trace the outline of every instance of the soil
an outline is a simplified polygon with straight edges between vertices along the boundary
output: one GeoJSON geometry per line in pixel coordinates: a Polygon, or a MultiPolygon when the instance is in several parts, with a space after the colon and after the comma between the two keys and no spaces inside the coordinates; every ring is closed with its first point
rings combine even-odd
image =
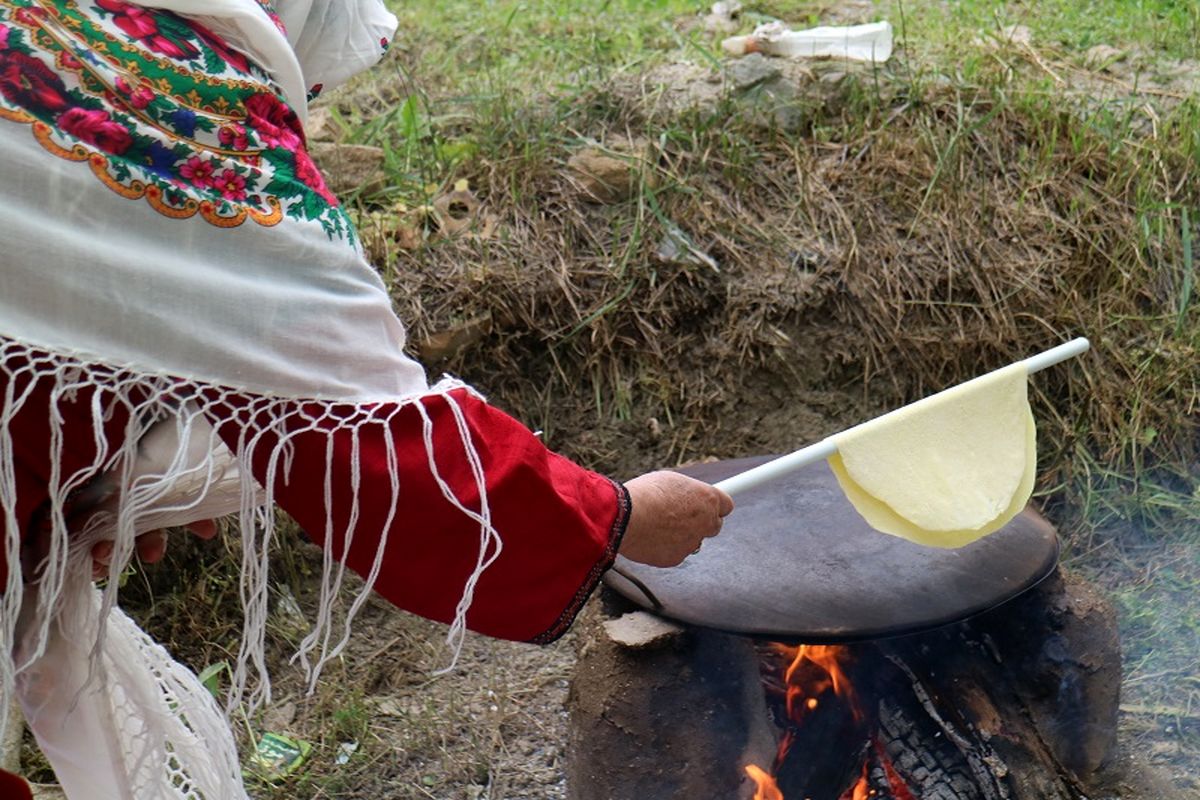
{"type": "MultiPolygon", "coordinates": [[[[311,797],[471,800],[553,800],[566,797],[567,696],[579,646],[586,646],[575,629],[551,646],[539,647],[469,635],[455,671],[440,677],[432,674],[450,662],[443,626],[397,611],[379,599],[372,599],[343,658],[329,667],[312,697],[296,667],[286,664],[286,647],[280,646],[273,668],[275,700],[264,718],[264,727],[318,744],[308,768],[312,787],[289,782],[276,793],[257,794],[260,798],[311,797]],[[339,743],[353,740],[362,747],[346,765],[333,764],[339,743]],[[336,735],[348,718],[360,720],[360,729],[336,735]]],[[[666,454],[680,449],[680,436],[704,442],[689,447],[712,458],[791,450],[831,433],[874,411],[865,402],[834,391],[797,392],[786,370],[762,373],[750,382],[745,402],[730,406],[718,425],[707,429],[681,421],[674,424],[635,414],[628,422],[603,430],[589,424],[588,408],[557,416],[575,422],[557,427],[555,437],[578,456],[602,456],[611,475],[629,476],[673,464],[666,454]]],[[[315,571],[319,555],[305,547],[302,559],[315,571]]],[[[300,590],[300,607],[311,608],[312,599],[300,590]]]]}
{"type": "MultiPolygon", "coordinates": [[[[469,635],[455,669],[447,675],[434,675],[451,662],[444,627],[396,610],[380,599],[371,599],[343,656],[329,666],[312,694],[299,668],[287,662],[298,621],[277,601],[272,662],[274,702],[252,721],[256,730],[277,732],[313,743],[313,753],[298,774],[278,784],[250,784],[255,800],[309,798],[429,800],[558,800],[566,797],[567,700],[578,648],[586,645],[576,630],[551,646],[537,647],[469,635]],[[355,750],[342,765],[337,758],[348,747],[355,750]]],[[[715,422],[657,419],[635,405],[624,423],[598,428],[586,398],[559,398],[552,445],[621,478],[677,463],[671,455],[685,451],[695,460],[789,451],[885,410],[863,399],[861,389],[804,390],[817,365],[802,359],[752,374],[737,402],[728,402],[715,422]]],[[[1124,700],[1114,797],[1136,800],[1200,797],[1200,729],[1195,716],[1174,716],[1146,709],[1146,683],[1138,682],[1124,700]]],[[[184,539],[168,563],[151,569],[142,618],[147,630],[198,671],[222,656],[222,647],[231,649],[239,617],[234,601],[214,588],[204,589],[202,604],[218,606],[219,622],[197,620],[179,611],[196,600],[185,594],[167,601],[165,575],[184,575],[185,565],[197,560],[200,574],[214,575],[223,556],[218,546],[184,539]],[[195,642],[195,630],[207,630],[205,641],[195,642]]],[[[303,544],[283,554],[280,584],[294,584],[301,614],[311,619],[320,553],[303,544]]],[[[1115,558],[1102,547],[1091,561],[1103,587],[1115,591],[1123,582],[1153,580],[1150,568],[1160,549],[1115,558]]],[[[1194,665],[1175,664],[1180,687],[1194,679],[1194,665]]],[[[26,747],[26,774],[37,774],[35,754],[26,747]]],[[[129,589],[129,604],[137,605],[136,589],[129,589]]]]}
{"type": "MultiPolygon", "coordinates": [[[[945,223],[929,220],[929,230],[902,236],[904,249],[891,259],[869,248],[896,224],[884,203],[842,204],[861,220],[862,242],[839,256],[844,247],[824,240],[854,239],[855,229],[814,212],[816,223],[797,232],[764,199],[762,228],[794,233],[778,272],[757,275],[737,271],[735,248],[720,249],[725,232],[709,225],[706,238],[732,278],[726,285],[687,268],[673,287],[675,303],[699,306],[702,312],[726,301],[729,315],[758,336],[760,308],[771,308],[781,290],[775,281],[820,274],[813,297],[784,298],[790,304],[786,313],[763,316],[787,345],[727,386],[704,384],[704,364],[714,356],[706,348],[737,349],[731,340],[714,343],[696,336],[680,357],[681,371],[699,376],[687,389],[704,415],[666,414],[667,403],[635,395],[615,421],[599,413],[589,391],[544,401],[533,388],[553,384],[543,362],[536,370],[515,369],[508,385],[490,384],[485,375],[472,374],[469,358],[436,365],[459,373],[530,424],[545,427],[549,446],[595,468],[622,479],[652,469],[705,459],[786,452],[886,410],[881,398],[952,383],[955,371],[997,361],[1005,351],[962,343],[975,335],[968,323],[954,340],[934,328],[919,328],[916,303],[908,316],[870,326],[864,311],[837,313],[821,293],[860,281],[854,306],[900,307],[886,294],[922,278],[898,268],[927,257],[916,249],[927,235],[931,253],[961,238],[1005,244],[997,236],[975,234],[971,216],[948,216],[945,223]],[[841,270],[853,258],[888,267],[886,286],[865,283],[876,272],[841,270]],[[863,331],[895,327],[895,348],[870,350],[863,331]],[[907,352],[927,356],[923,371],[905,370],[907,352]],[[911,381],[912,385],[874,393],[874,381],[911,381]],[[881,378],[881,352],[902,366],[881,378]]],[[[311,694],[298,668],[287,662],[296,626],[283,613],[272,628],[274,702],[251,722],[255,729],[287,734],[315,744],[302,769],[279,785],[255,784],[254,798],[398,798],[400,800],[551,800],[565,797],[566,706],[577,646],[585,644],[570,632],[561,642],[541,648],[469,636],[454,672],[436,677],[451,656],[442,643],[445,629],[371,600],[344,655],[329,667],[311,694]]],[[[1195,711],[1199,686],[1194,657],[1146,670],[1144,649],[1127,653],[1120,764],[1136,777],[1119,796],[1134,799],[1200,797],[1200,716],[1195,711]],[[1146,788],[1161,778],[1175,787],[1166,792],[1146,788]]],[[[228,558],[213,544],[197,559],[197,544],[177,548],[170,562],[143,576],[148,592],[129,592],[129,604],[150,633],[196,670],[228,657],[240,619],[235,590],[219,567],[228,558]]],[[[895,159],[877,155],[885,143],[814,148],[812,175],[830,180],[818,203],[842,213],[837,198],[868,196],[844,185],[858,179],[925,186],[934,167],[899,148],[895,159]]],[[[613,91],[636,103],[647,117],[716,102],[728,92],[710,70],[680,64],[663,67],[613,91]]],[[[1173,557],[1160,546],[1120,551],[1099,547],[1072,559],[1112,596],[1129,585],[1160,581],[1159,568],[1173,557]]],[[[1016,266],[1029,261],[1033,275],[1069,269],[1064,233],[1028,251],[1016,234],[1012,248],[987,255],[987,264],[1016,266]]],[[[313,564],[320,555],[298,547],[280,559],[281,583],[294,585],[301,613],[312,617],[313,564]]],[[[508,343],[521,338],[524,319],[496,313],[496,330],[477,347],[501,367],[523,366],[508,343]]],[[[430,286],[451,286],[478,253],[445,247],[445,263],[411,264],[414,282],[423,268],[430,273],[430,286]]],[[[509,261],[528,274],[533,271],[496,242],[496,284],[467,285],[472,296],[492,300],[511,276],[501,271],[509,261]]],[[[784,83],[831,89],[817,98],[827,107],[838,103],[837,80],[827,80],[829,67],[781,76],[784,83]]],[[[439,296],[455,311],[466,302],[443,289],[412,285],[428,306],[426,320],[445,310],[436,306],[439,296]]],[[[600,223],[579,228],[606,232],[605,211],[571,206],[581,220],[600,223]]],[[[1116,65],[1098,81],[1132,83],[1133,77],[1116,65]]],[[[47,777],[30,748],[24,753],[26,773],[47,777]]],[[[1004,346],[1030,353],[1026,332],[1004,340],[1004,346]]],[[[1195,621],[1182,619],[1169,636],[1195,635],[1195,621]]],[[[562,240],[530,226],[553,252],[562,240]]],[[[1178,556],[1199,576],[1200,565],[1190,550],[1178,556]]],[[[1007,208],[1001,179],[992,205],[1007,208]]],[[[1183,91],[1183,83],[1165,82],[1163,91],[1183,91]]],[[[651,319],[663,330],[677,318],[651,319]]],[[[705,218],[696,210],[695,229],[704,229],[705,218]]],[[[713,204],[734,203],[715,191],[713,204]]],[[[1169,607],[1170,586],[1162,587],[1164,607],[1169,607]]]]}
{"type": "Polygon", "coordinates": [[[332,667],[314,696],[306,697],[305,681],[290,668],[276,666],[278,698],[264,719],[276,729],[318,745],[306,769],[310,780],[284,784],[274,792],[260,785],[255,797],[412,798],[547,800],[565,797],[566,699],[575,645],[573,634],[546,648],[469,636],[454,672],[436,678],[432,673],[447,666],[451,655],[441,644],[445,629],[375,602],[341,663],[332,667]],[[346,764],[336,764],[339,745],[356,742],[359,748],[346,764]],[[284,708],[284,718],[270,716],[284,708]]]}
{"type": "MultiPolygon", "coordinates": [[[[449,663],[442,626],[397,611],[373,599],[344,657],[330,669],[311,698],[298,671],[280,659],[275,668],[277,698],[272,708],[287,711],[275,728],[318,744],[309,768],[310,784],[290,782],[277,791],[256,793],[262,799],[313,797],[466,800],[555,800],[566,797],[567,699],[579,647],[587,646],[576,630],[548,648],[469,636],[455,671],[434,678],[432,674],[449,663]],[[345,766],[333,764],[340,741],[358,741],[360,749],[345,766]],[[348,717],[360,727],[337,736],[348,717]]],[[[603,429],[595,427],[585,405],[555,415],[574,422],[557,426],[553,443],[579,457],[603,461],[610,474],[628,476],[672,464],[668,454],[680,451],[679,437],[694,440],[686,449],[715,459],[791,450],[882,411],[851,391],[798,391],[805,365],[793,364],[774,372],[766,370],[749,381],[741,401],[728,407],[717,425],[707,428],[681,420],[672,424],[633,412],[627,422],[603,429]]],[[[1123,693],[1119,751],[1112,768],[1113,799],[1200,798],[1200,729],[1195,716],[1183,718],[1146,710],[1146,684],[1140,681],[1123,693]]],[[[1115,560],[1102,549],[1093,560],[1072,558],[1073,566],[1102,576],[1098,584],[1109,593],[1128,580],[1147,580],[1161,549],[1115,560]]],[[[1185,689],[1194,678],[1194,665],[1177,664],[1176,682],[1185,689]]]]}
{"type": "MultiPolygon", "coordinates": [[[[542,648],[469,636],[455,671],[434,678],[432,674],[449,663],[442,626],[396,611],[382,601],[372,600],[344,657],[325,674],[314,696],[308,697],[302,676],[281,657],[274,666],[276,699],[264,720],[264,726],[317,744],[306,779],[288,782],[274,792],[261,786],[254,796],[265,799],[313,797],[466,800],[555,800],[566,797],[567,699],[578,648],[588,645],[575,630],[553,645],[542,648]],[[347,764],[335,765],[338,744],[353,741],[361,747],[347,764]]],[[[783,451],[813,440],[878,411],[845,392],[794,393],[779,376],[763,375],[750,386],[745,402],[729,408],[717,430],[689,430],[689,435],[702,437],[712,457],[783,451]]],[[[1147,712],[1137,685],[1126,691],[1111,797],[1132,800],[1200,797],[1197,720],[1147,712]]],[[[582,423],[559,428],[557,437],[572,441],[575,450],[605,454],[614,474],[629,475],[664,465],[663,454],[674,449],[667,441],[687,425],[659,427],[656,435],[646,419],[634,417],[625,425],[601,431],[582,423]]],[[[1127,558],[1123,573],[1110,569],[1100,585],[1109,590],[1140,568],[1127,558]]],[[[300,595],[302,608],[312,600],[300,595]]],[[[587,420],[584,413],[569,418],[587,420]]]]}

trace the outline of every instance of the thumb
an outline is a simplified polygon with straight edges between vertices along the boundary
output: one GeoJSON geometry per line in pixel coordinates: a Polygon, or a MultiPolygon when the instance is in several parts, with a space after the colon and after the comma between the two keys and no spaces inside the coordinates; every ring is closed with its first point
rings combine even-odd
{"type": "Polygon", "coordinates": [[[722,490],[714,487],[718,494],[718,516],[724,517],[731,513],[735,507],[735,503],[733,499],[729,494],[722,490]]]}

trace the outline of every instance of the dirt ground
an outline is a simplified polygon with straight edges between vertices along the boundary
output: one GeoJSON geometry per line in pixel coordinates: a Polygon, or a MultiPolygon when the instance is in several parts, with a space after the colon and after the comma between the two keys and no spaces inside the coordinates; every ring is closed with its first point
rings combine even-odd
{"type": "MultiPolygon", "coordinates": [[[[272,630],[275,636],[274,702],[255,723],[256,729],[280,732],[315,744],[311,758],[297,775],[275,786],[256,784],[252,795],[263,800],[290,798],[395,798],[399,800],[555,800],[566,797],[564,753],[567,736],[565,702],[581,634],[573,631],[552,646],[538,647],[469,636],[456,669],[445,676],[433,674],[449,662],[443,627],[397,611],[377,598],[367,605],[347,652],[327,669],[312,696],[297,668],[287,663],[289,633],[298,623],[290,603],[279,602],[272,630]],[[348,745],[356,749],[345,763],[336,763],[348,745]]],[[[1161,680],[1194,681],[1194,665],[1175,664],[1172,675],[1143,674],[1130,664],[1134,679],[1123,700],[1117,769],[1131,773],[1124,800],[1199,797],[1196,715],[1173,715],[1148,705],[1143,690],[1161,680]],[[1153,785],[1174,787],[1168,796],[1145,788],[1153,785]]],[[[792,393],[777,376],[766,374],[747,391],[747,402],[729,407],[717,430],[691,430],[687,435],[702,436],[713,458],[781,451],[820,437],[877,410],[845,392],[792,393]]],[[[663,465],[663,454],[672,451],[672,427],[635,417],[625,425],[603,430],[584,423],[559,429],[558,436],[586,452],[607,454],[615,463],[614,473],[627,475],[663,465]]],[[[1105,588],[1152,579],[1133,552],[1120,559],[1102,558],[1084,565],[1104,564],[1097,578],[1105,588]]],[[[319,555],[305,545],[290,553],[293,574],[316,573],[319,555]]],[[[314,600],[300,578],[298,607],[311,613],[314,600]]],[[[202,663],[216,655],[195,655],[202,663]]]]}
{"type": "MultiPolygon", "coordinates": [[[[504,206],[506,179],[470,175],[504,232],[483,245],[469,237],[405,250],[393,229],[377,236],[364,224],[364,244],[380,264],[417,341],[487,311],[495,326],[457,355],[430,366],[458,373],[525,421],[544,428],[549,446],[618,479],[690,461],[786,452],[886,410],[896,399],[948,384],[1017,350],[1028,355],[1032,326],[1009,325],[1000,310],[1011,299],[1052,333],[1089,330],[1088,308],[1112,308],[1110,318],[1137,313],[1093,288],[1110,251],[1132,230],[1103,215],[1122,205],[1097,176],[1110,167],[1098,148],[1055,161],[1055,173],[1026,192],[1017,144],[1006,139],[954,151],[944,209],[924,187],[947,182],[941,161],[920,148],[923,137],[947,136],[933,111],[927,128],[905,121],[914,108],[954,109],[936,86],[925,98],[883,97],[876,132],[826,142],[798,134],[793,149],[763,147],[728,171],[764,163],[762,186],[721,182],[725,173],[682,147],[662,151],[660,169],[689,191],[657,198],[722,265],[722,272],[648,259],[635,265],[652,301],[611,312],[590,332],[546,358],[547,344],[618,293],[622,281],[592,263],[562,264],[564,241],[584,263],[596,253],[619,254],[631,203],[615,209],[578,202],[557,168],[512,181],[553,211],[540,217],[504,206]],[[802,185],[819,196],[802,213],[776,199],[802,185]],[[561,365],[589,378],[574,395],[557,392],[561,365]],[[651,361],[667,385],[657,396],[638,368],[651,361]],[[726,338],[696,336],[696,320],[712,321],[726,338]],[[1043,297],[1068,298],[1062,313],[1041,304],[1043,297]],[[1058,209],[1079,206],[1078,216],[1064,220],[1058,209]],[[395,279],[397,252],[408,283],[395,279]],[[599,380],[611,357],[615,379],[599,380]],[[879,369],[889,359],[900,365],[892,374],[879,369]],[[714,363],[731,373],[713,381],[714,363]],[[688,349],[656,351],[680,340],[688,349]],[[614,386],[630,396],[617,404],[614,386]]],[[[434,675],[450,661],[443,628],[371,600],[343,657],[329,665],[312,694],[289,656],[312,609],[318,554],[292,544],[278,557],[276,612],[271,624],[274,701],[248,725],[312,742],[312,755],[289,779],[250,787],[256,800],[395,798],[399,800],[552,800],[565,797],[566,698],[580,633],[543,648],[469,637],[454,672],[434,675]]],[[[1120,608],[1137,645],[1127,648],[1119,765],[1151,766],[1175,787],[1168,793],[1123,793],[1125,800],[1200,798],[1200,630],[1179,601],[1200,578],[1198,548],[1122,531],[1099,532],[1068,552],[1068,566],[1094,579],[1120,608]]],[[[176,542],[167,563],[132,577],[125,602],[151,634],[197,671],[232,656],[239,620],[229,537],[222,543],[176,542]]],[[[1092,421],[1124,418],[1126,381],[1152,359],[1182,387],[1196,369],[1183,350],[1121,338],[1125,332],[1096,323],[1109,364],[1126,357],[1138,370],[1105,372],[1080,395],[1048,374],[1034,400],[1047,429],[1072,427],[1057,416],[1066,401],[1100,407],[1092,421]]],[[[614,87],[597,104],[644,125],[728,94],[706,66],[671,64],[614,87]]],[[[838,70],[833,81],[789,66],[782,78],[815,93],[805,112],[819,121],[839,117],[857,85],[838,70]]],[[[1036,141],[1036,128],[1011,111],[985,127],[1036,141]]],[[[1117,64],[1080,90],[1120,91],[1130,79],[1117,64]]],[[[1156,92],[1190,93],[1195,70],[1182,69],[1156,92]]],[[[27,746],[25,773],[49,780],[44,762],[27,746]]],[[[1140,412],[1186,407],[1156,396],[1140,412]]],[[[1165,440],[1169,427],[1165,413],[1146,422],[1165,440]]]]}
{"type": "MultiPolygon", "coordinates": [[[[547,648],[469,636],[456,671],[440,677],[432,674],[449,662],[443,627],[397,611],[375,599],[369,606],[344,657],[330,667],[311,698],[298,671],[281,660],[275,666],[277,698],[262,722],[265,729],[284,731],[317,744],[307,775],[276,788],[258,787],[257,798],[312,797],[465,800],[553,800],[566,797],[564,754],[567,732],[565,702],[580,639],[575,631],[547,648]],[[345,765],[334,764],[340,744],[356,741],[360,748],[345,765]]],[[[1170,675],[1139,673],[1137,663],[1128,664],[1133,679],[1123,692],[1119,752],[1113,769],[1129,774],[1119,799],[1200,798],[1199,717],[1151,706],[1147,684],[1173,679],[1184,689],[1195,680],[1195,664],[1175,664],[1170,675]]],[[[729,411],[719,433],[707,433],[715,456],[780,451],[831,432],[864,410],[860,401],[835,393],[820,393],[784,404],[764,385],[755,402],[729,411]]],[[[632,473],[662,464],[652,460],[664,445],[639,421],[631,421],[627,430],[578,432],[586,448],[625,453],[622,468],[632,473]]],[[[1135,555],[1084,563],[1110,591],[1125,582],[1152,579],[1135,555]]],[[[312,601],[301,596],[301,607],[312,601]]]]}

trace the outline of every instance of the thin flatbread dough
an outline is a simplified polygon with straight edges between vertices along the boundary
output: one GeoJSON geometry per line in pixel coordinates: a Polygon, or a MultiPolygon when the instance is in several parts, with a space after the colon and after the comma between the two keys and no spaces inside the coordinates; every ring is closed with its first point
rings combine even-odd
{"type": "Polygon", "coordinates": [[[920,544],[946,548],[960,547],[1002,527],[1025,507],[1032,492],[1036,471],[1036,429],[1027,398],[1027,369],[1018,363],[952,388],[831,437],[839,451],[828,460],[846,496],[873,528],[920,544]]]}

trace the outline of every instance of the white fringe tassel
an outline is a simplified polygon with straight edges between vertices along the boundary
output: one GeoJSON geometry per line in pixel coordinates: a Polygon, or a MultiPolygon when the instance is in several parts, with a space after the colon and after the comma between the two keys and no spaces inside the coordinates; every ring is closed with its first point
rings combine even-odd
{"type": "Polygon", "coordinates": [[[276,530],[272,487],[285,482],[294,466],[293,438],[313,431],[327,436],[325,498],[329,509],[333,490],[333,436],[351,435],[351,486],[354,498],[346,530],[334,530],[331,511],[326,518],[325,555],[316,620],[296,652],[312,691],[324,666],[347,647],[352,624],[376,582],[402,490],[390,421],[410,404],[420,413],[429,468],[446,499],[479,525],[479,550],[447,636],[453,670],[464,643],[467,616],[479,578],[501,553],[502,541],[491,520],[483,468],[465,417],[451,392],[467,386],[445,379],[425,395],[398,400],[385,417],[378,408],[257,396],[166,376],[147,375],[40,350],[0,337],[0,371],[7,379],[0,401],[0,500],[8,574],[0,604],[0,739],[7,723],[10,698],[18,697],[30,724],[71,800],[100,798],[205,800],[245,798],[236,748],[226,715],[243,704],[250,712],[271,701],[271,685],[265,657],[266,629],[270,608],[268,556],[276,530]],[[141,532],[236,512],[240,518],[242,554],[240,595],[244,611],[244,630],[224,714],[192,672],[174,661],[117,608],[119,578],[141,532]],[[22,565],[22,531],[18,531],[14,421],[30,401],[36,384],[50,387],[50,449],[54,457],[45,518],[45,556],[38,565],[22,565]],[[380,424],[387,442],[390,509],[383,531],[360,531],[360,430],[380,424]],[[83,392],[92,392],[89,409],[95,455],[86,469],[67,475],[60,469],[65,443],[60,404],[77,401],[83,392]],[[355,536],[377,536],[379,545],[364,587],[335,621],[347,568],[344,556],[355,536]],[[420,400],[438,395],[450,408],[462,450],[452,456],[433,453],[434,424],[420,400]],[[209,423],[207,410],[236,398],[240,414],[264,427],[243,429],[235,448],[227,447],[209,423]],[[471,468],[480,507],[471,508],[442,477],[438,458],[464,458],[471,468]],[[102,539],[113,539],[114,548],[104,591],[93,588],[91,548],[102,539]],[[120,447],[110,448],[103,432],[116,408],[129,415],[120,447]],[[67,515],[82,499],[97,506],[84,526],[67,515]],[[265,488],[253,478],[252,463],[266,464],[265,488]],[[334,539],[341,544],[342,559],[334,558],[334,539]],[[316,416],[301,407],[324,409],[316,416]]]}

